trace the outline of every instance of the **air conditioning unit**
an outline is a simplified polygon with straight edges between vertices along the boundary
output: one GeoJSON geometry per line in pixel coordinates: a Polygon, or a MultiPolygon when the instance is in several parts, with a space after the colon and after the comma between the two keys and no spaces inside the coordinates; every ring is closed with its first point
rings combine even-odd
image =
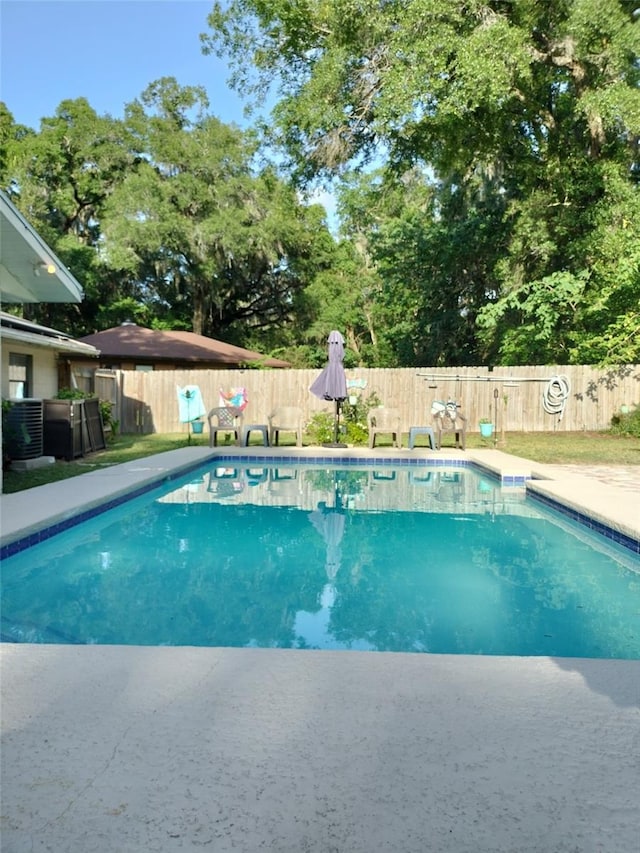
{"type": "Polygon", "coordinates": [[[13,400],[9,409],[4,413],[3,424],[3,441],[12,460],[29,460],[43,456],[43,400],[27,398],[20,400],[13,400]]]}

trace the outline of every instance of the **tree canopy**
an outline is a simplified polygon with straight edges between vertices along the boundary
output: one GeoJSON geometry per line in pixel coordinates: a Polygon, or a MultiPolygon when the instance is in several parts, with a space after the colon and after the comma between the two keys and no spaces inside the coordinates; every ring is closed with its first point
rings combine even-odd
{"type": "Polygon", "coordinates": [[[234,83],[244,92],[258,96],[276,77],[280,98],[275,110],[277,137],[286,148],[293,173],[300,182],[343,173],[374,160],[398,183],[418,165],[436,190],[432,210],[422,221],[392,216],[369,232],[370,254],[380,265],[386,294],[403,314],[403,337],[411,346],[410,358],[428,357],[433,327],[451,325],[450,347],[438,346],[434,355],[447,361],[462,351],[466,360],[543,362],[639,360],[640,356],[640,275],[638,251],[638,140],[640,135],[639,32],[635,3],[622,0],[565,0],[549,4],[529,0],[452,2],[448,0],[394,0],[376,4],[355,0],[272,0],[235,0],[214,4],[204,49],[225,54],[234,65],[234,83]]]}
{"type": "Polygon", "coordinates": [[[31,317],[82,334],[130,319],[155,327],[184,328],[248,346],[282,348],[288,327],[297,324],[300,298],[318,270],[330,263],[334,244],[320,208],[303,205],[292,185],[280,177],[272,166],[255,166],[255,136],[223,123],[209,113],[205,91],[197,87],[182,87],[171,77],[152,82],[139,98],[126,106],[123,121],[97,116],[85,100],[63,102],[52,119],[44,119],[39,133],[16,127],[7,109],[0,117],[6,144],[1,182],[85,287],[86,300],[69,314],[69,306],[29,306],[31,317]]]}
{"type": "Polygon", "coordinates": [[[341,328],[347,344],[346,363],[372,366],[543,363],[619,363],[640,361],[640,14],[630,0],[384,0],[232,0],[214,3],[202,47],[229,58],[234,83],[245,97],[260,100],[267,89],[278,94],[270,125],[243,131],[212,116],[205,90],[164,76],[124,107],[123,119],[97,115],[86,99],[67,100],[35,130],[16,124],[7,106],[0,103],[0,183],[84,286],[85,300],[80,306],[35,305],[24,310],[31,318],[79,336],[129,319],[156,328],[190,329],[308,366],[324,363],[328,330],[341,328]],[[341,225],[338,241],[330,234],[322,208],[303,203],[304,193],[329,180],[337,194],[341,225]]]}

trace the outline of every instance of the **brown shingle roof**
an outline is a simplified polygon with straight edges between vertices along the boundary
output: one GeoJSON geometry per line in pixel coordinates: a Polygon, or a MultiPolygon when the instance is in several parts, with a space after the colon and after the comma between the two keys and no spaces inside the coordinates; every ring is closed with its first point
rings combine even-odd
{"type": "Polygon", "coordinates": [[[265,356],[259,353],[190,332],[178,331],[163,331],[147,329],[132,323],[125,324],[80,338],[82,342],[93,345],[100,350],[101,358],[123,358],[150,361],[162,361],[216,364],[223,366],[236,366],[242,364],[259,362],[269,367],[285,368],[290,366],[288,362],[265,356]]]}

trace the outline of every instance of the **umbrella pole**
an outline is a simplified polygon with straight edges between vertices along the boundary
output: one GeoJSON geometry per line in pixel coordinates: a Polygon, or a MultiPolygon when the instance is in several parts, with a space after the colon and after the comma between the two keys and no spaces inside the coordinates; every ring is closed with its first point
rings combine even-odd
{"type": "Polygon", "coordinates": [[[342,511],[342,506],[339,488],[338,485],[337,473],[338,472],[334,471],[334,511],[342,511]]]}
{"type": "Polygon", "coordinates": [[[334,433],[334,441],[332,442],[325,443],[322,445],[326,447],[341,448],[345,448],[348,446],[346,444],[339,441],[339,425],[340,401],[335,399],[334,433]]]}

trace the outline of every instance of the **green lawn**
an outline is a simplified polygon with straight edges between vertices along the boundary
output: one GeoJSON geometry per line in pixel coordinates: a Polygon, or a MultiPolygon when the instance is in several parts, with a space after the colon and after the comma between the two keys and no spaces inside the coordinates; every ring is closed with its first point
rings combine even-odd
{"type": "MultiPolygon", "coordinates": [[[[503,440],[501,434],[497,435],[497,448],[509,453],[543,463],[598,465],[640,465],[640,438],[616,435],[605,432],[581,432],[577,433],[508,433],[503,440]]],[[[72,462],[58,461],[53,465],[27,472],[5,471],[3,481],[3,493],[10,493],[75,476],[102,467],[130,461],[162,452],[188,446],[188,438],[183,434],[163,435],[119,435],[109,444],[108,448],[72,462]]],[[[472,433],[467,436],[467,448],[495,447],[493,439],[482,439],[478,433],[472,433]]],[[[192,436],[190,444],[204,446],[208,444],[208,436],[192,436]]],[[[453,446],[451,434],[443,434],[443,447],[453,446]]],[[[377,446],[384,446],[384,436],[382,442],[377,441],[377,446]]]]}

